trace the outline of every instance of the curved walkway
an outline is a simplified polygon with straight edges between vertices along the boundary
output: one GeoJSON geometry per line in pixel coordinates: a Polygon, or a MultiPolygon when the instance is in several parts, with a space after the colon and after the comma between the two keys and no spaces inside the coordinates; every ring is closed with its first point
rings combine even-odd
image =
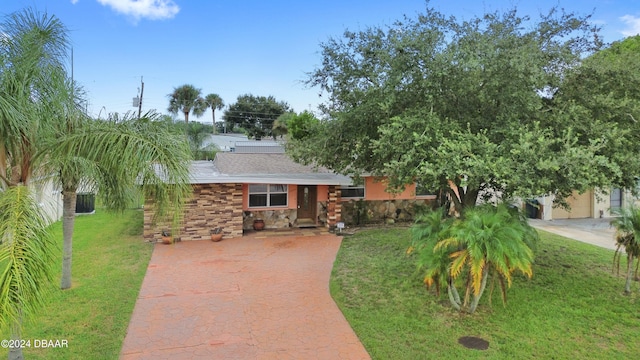
{"type": "Polygon", "coordinates": [[[369,356],[329,294],[329,277],[342,238],[327,234],[318,236],[282,236],[271,238],[249,236],[224,240],[218,243],[195,241],[170,245],[156,244],[134,311],[122,349],[120,359],[369,359],[369,356]]]}

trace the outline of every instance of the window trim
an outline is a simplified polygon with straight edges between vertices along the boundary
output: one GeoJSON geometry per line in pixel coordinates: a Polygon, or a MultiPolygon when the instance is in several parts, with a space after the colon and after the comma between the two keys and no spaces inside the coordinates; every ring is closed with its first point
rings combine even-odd
{"type": "Polygon", "coordinates": [[[248,207],[253,209],[258,208],[287,208],[289,204],[289,189],[288,184],[277,184],[263,183],[257,184],[248,184],[247,195],[248,195],[247,202],[248,207]],[[266,205],[254,206],[251,205],[251,195],[266,195],[266,205]],[[286,194],[286,201],[284,205],[271,205],[271,196],[276,194],[286,194]],[[266,185],[266,191],[252,191],[251,189],[252,185],[266,185]],[[271,185],[283,186],[285,187],[284,191],[271,191],[271,185]]]}

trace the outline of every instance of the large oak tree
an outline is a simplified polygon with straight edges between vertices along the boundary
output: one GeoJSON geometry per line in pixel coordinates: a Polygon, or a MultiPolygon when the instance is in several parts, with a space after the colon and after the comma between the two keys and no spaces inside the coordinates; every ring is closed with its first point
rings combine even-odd
{"type": "Polygon", "coordinates": [[[474,205],[480,197],[494,195],[505,197],[553,194],[561,201],[574,190],[582,191],[599,186],[630,187],[630,179],[639,173],[636,165],[626,169],[623,162],[628,156],[628,131],[616,125],[619,119],[586,111],[558,95],[568,80],[567,73],[579,68],[582,58],[598,51],[602,47],[597,28],[591,25],[588,16],[581,16],[554,9],[534,20],[519,15],[516,9],[503,13],[493,13],[463,21],[427,8],[424,14],[399,21],[388,27],[372,27],[359,32],[346,31],[341,38],[332,38],[321,44],[322,64],[308,75],[307,85],[319,87],[328,100],[323,106],[326,118],[302,141],[292,140],[289,145],[290,154],[299,161],[319,164],[347,174],[367,173],[389,176],[391,186],[402,186],[417,181],[429,187],[449,192],[458,209],[474,205]]]}
{"type": "Polygon", "coordinates": [[[273,136],[272,129],[274,121],[281,115],[291,110],[288,104],[283,101],[278,101],[272,96],[256,96],[248,94],[238,96],[237,101],[229,106],[223,116],[225,123],[230,124],[230,128],[238,126],[245,130],[250,138],[260,139],[264,137],[273,136]]]}

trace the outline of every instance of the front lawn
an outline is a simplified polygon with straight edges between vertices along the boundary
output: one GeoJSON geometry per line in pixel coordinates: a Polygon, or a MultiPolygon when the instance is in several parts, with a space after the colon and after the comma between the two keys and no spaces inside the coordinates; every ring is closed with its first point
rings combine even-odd
{"type": "Polygon", "coordinates": [[[411,239],[407,229],[393,228],[363,231],[344,238],[334,266],[330,286],[332,295],[373,359],[467,359],[480,358],[503,359],[619,359],[636,358],[640,352],[640,299],[638,282],[634,282],[632,296],[623,296],[624,277],[611,274],[613,251],[600,248],[541,231],[541,242],[537,251],[532,280],[518,274],[508,292],[508,304],[503,307],[498,290],[494,293],[493,304],[489,305],[489,286],[476,313],[472,315],[462,314],[452,309],[444,293],[438,299],[433,292],[427,292],[412,257],[405,254],[411,239]],[[461,336],[474,336],[490,341],[489,349],[484,351],[467,349],[457,343],[461,336]]]}
{"type": "MultiPolygon", "coordinates": [[[[142,241],[142,211],[132,210],[119,214],[108,214],[99,209],[96,214],[77,217],[73,241],[73,285],[71,289],[63,291],[59,290],[61,259],[59,250],[55,266],[58,270],[55,279],[54,289],[45,307],[41,309],[33,321],[26,324],[22,338],[32,340],[32,348],[23,349],[26,359],[117,359],[119,355],[127,328],[154,245],[142,241]],[[69,347],[61,348],[33,349],[34,340],[67,340],[69,347]]],[[[53,225],[54,237],[62,249],[62,227],[60,222],[53,225]]],[[[7,358],[7,349],[0,349],[0,358],[7,358]]],[[[3,333],[1,338],[8,339],[8,333],[3,333]]]]}

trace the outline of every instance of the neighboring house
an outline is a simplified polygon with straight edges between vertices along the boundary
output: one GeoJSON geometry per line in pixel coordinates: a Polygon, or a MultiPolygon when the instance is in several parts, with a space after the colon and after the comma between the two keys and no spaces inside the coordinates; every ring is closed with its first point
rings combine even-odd
{"type": "Polygon", "coordinates": [[[34,178],[30,186],[33,191],[35,191],[35,198],[45,215],[48,223],[52,223],[61,219],[63,206],[62,194],[60,186],[51,178],[41,177],[43,178],[34,178]]]}
{"type": "Polygon", "coordinates": [[[610,211],[633,203],[640,206],[640,199],[636,198],[628,191],[614,188],[607,193],[597,190],[590,190],[581,194],[574,192],[572,196],[567,199],[570,209],[566,210],[560,207],[553,208],[553,202],[554,198],[549,196],[535,199],[539,202],[539,208],[536,217],[544,220],[565,219],[590,218],[607,218],[613,216],[610,211]]]}
{"type": "MultiPolygon", "coordinates": [[[[316,226],[323,226],[332,229],[340,222],[351,224],[397,220],[406,221],[412,220],[416,204],[427,205],[436,197],[416,189],[416,185],[412,184],[399,194],[387,193],[384,181],[365,175],[361,186],[354,186],[351,178],[334,173],[322,167],[307,166],[296,163],[270,142],[237,142],[233,152],[219,152],[213,161],[194,161],[191,166],[191,181],[193,188],[193,197],[186,206],[184,219],[179,236],[182,240],[193,240],[208,239],[210,230],[222,226],[224,235],[234,237],[242,235],[244,231],[252,229],[255,219],[263,220],[267,229],[316,226]]],[[[144,235],[146,239],[160,238],[161,231],[169,229],[166,224],[152,224],[153,214],[149,207],[145,207],[144,235]]]]}

